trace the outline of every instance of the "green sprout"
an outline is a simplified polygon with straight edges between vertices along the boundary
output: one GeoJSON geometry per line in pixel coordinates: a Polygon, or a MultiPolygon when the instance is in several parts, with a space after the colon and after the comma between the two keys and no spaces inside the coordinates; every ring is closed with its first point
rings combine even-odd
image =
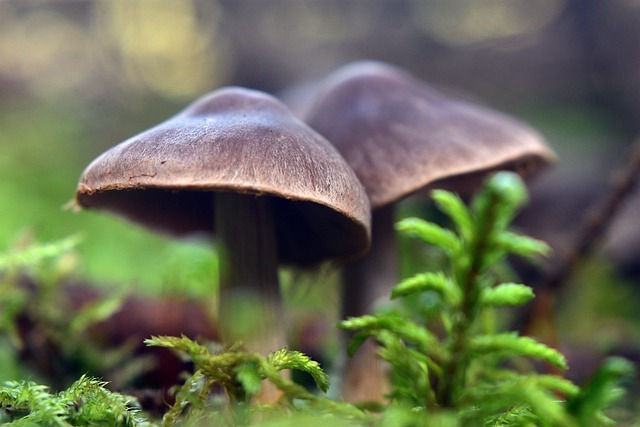
{"type": "Polygon", "coordinates": [[[392,390],[388,397],[391,407],[401,407],[430,421],[428,425],[440,425],[443,417],[457,425],[542,425],[565,426],[582,425],[577,416],[580,412],[598,413],[612,401],[599,398],[594,406],[585,405],[579,396],[586,396],[576,385],[558,375],[543,375],[525,367],[537,360],[561,370],[567,369],[566,360],[560,352],[531,338],[496,330],[495,323],[490,321],[497,308],[518,306],[529,302],[534,296],[532,288],[518,283],[500,283],[500,268],[509,254],[529,259],[548,255],[550,249],[543,242],[512,232],[507,228],[527,198],[526,187],[516,174],[508,172],[494,174],[467,207],[459,197],[449,192],[437,190],[432,193],[436,206],[453,222],[452,230],[418,218],[406,218],[396,225],[401,233],[438,248],[447,256],[446,271],[421,273],[401,281],[392,291],[392,298],[402,300],[427,294],[436,305],[428,312],[413,313],[403,306],[378,314],[346,319],[340,326],[356,333],[349,350],[353,353],[366,338],[374,337],[380,345],[380,356],[391,365],[392,390]]]}

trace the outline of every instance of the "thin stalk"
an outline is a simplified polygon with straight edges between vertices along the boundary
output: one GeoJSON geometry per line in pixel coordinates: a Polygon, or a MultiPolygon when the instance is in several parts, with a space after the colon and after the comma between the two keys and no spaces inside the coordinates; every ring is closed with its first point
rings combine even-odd
{"type": "MultiPolygon", "coordinates": [[[[342,274],[342,318],[356,317],[372,313],[376,302],[382,299],[388,299],[391,290],[397,281],[398,275],[396,234],[394,229],[395,213],[394,204],[377,209],[372,214],[372,242],[369,252],[363,257],[344,267],[342,274]]],[[[390,385],[387,377],[386,364],[378,355],[378,345],[370,339],[360,347],[354,356],[348,359],[344,368],[342,390],[343,397],[349,402],[382,401],[383,396],[390,391],[390,385]]],[[[352,334],[343,331],[343,340],[348,341],[352,334]]],[[[345,342],[342,348],[346,348],[345,342]]]]}
{"type": "Polygon", "coordinates": [[[394,205],[389,205],[372,211],[372,241],[370,249],[366,255],[344,267],[342,274],[342,317],[355,317],[370,314],[376,302],[382,298],[388,298],[390,291],[397,281],[398,277],[398,272],[396,232],[394,227],[395,215],[394,205]]]}
{"type": "Polygon", "coordinates": [[[599,242],[626,199],[636,186],[640,172],[640,138],[633,145],[631,155],[625,167],[617,173],[612,182],[610,190],[605,198],[599,201],[588,211],[583,220],[581,229],[576,240],[569,251],[565,255],[562,260],[547,276],[542,287],[553,291],[557,290],[574,269],[577,262],[589,254],[597,242],[599,242]]]}
{"type": "Polygon", "coordinates": [[[525,315],[524,326],[525,333],[529,334],[536,333],[546,335],[546,341],[554,341],[555,327],[552,321],[552,314],[556,296],[564,284],[574,271],[579,262],[590,254],[600,241],[617,215],[627,198],[637,186],[640,173],[640,137],[633,143],[628,163],[615,174],[609,190],[603,199],[596,201],[583,217],[577,237],[567,252],[546,273],[536,288],[538,295],[532,306],[525,315]]]}
{"type": "MultiPolygon", "coordinates": [[[[215,193],[216,213],[215,222],[221,260],[220,293],[218,312],[219,331],[223,341],[227,345],[242,342],[248,351],[255,351],[264,355],[286,346],[286,326],[278,276],[278,265],[277,244],[272,205],[272,201],[269,197],[237,194],[229,192],[215,193]]],[[[263,392],[259,399],[264,402],[271,400],[277,396],[263,387],[263,392]]]]}

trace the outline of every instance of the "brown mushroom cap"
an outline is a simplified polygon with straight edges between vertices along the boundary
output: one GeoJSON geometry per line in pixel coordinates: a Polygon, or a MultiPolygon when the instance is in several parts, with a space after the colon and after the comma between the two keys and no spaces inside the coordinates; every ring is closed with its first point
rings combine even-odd
{"type": "Polygon", "coordinates": [[[77,189],[76,202],[80,207],[105,209],[152,228],[180,235],[195,232],[214,233],[215,203],[211,191],[228,191],[274,198],[275,217],[279,259],[283,263],[306,264],[326,259],[356,256],[365,251],[369,244],[370,208],[365,192],[352,170],[331,144],[291,114],[287,108],[274,98],[261,92],[239,88],[223,88],[204,96],[170,119],[112,148],[93,161],[83,172],[77,189]]]}
{"type": "Polygon", "coordinates": [[[489,109],[460,100],[430,87],[423,82],[396,68],[382,63],[366,61],[348,65],[331,74],[320,89],[316,102],[305,118],[306,122],[330,141],[340,152],[354,170],[366,189],[374,209],[396,201],[438,180],[443,180],[450,185],[452,176],[468,185],[473,179],[469,174],[500,169],[514,169],[526,174],[556,159],[540,135],[528,126],[512,118],[489,109]]]}

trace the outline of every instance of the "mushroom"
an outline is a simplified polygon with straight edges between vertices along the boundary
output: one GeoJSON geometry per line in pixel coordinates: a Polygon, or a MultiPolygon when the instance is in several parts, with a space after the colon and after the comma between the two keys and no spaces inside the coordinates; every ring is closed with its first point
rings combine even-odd
{"type": "Polygon", "coordinates": [[[216,236],[222,259],[219,329],[223,341],[230,344],[241,339],[249,350],[267,352],[283,347],[287,342],[278,277],[278,264],[311,265],[326,259],[346,259],[360,255],[367,250],[370,239],[370,208],[366,193],[349,166],[330,143],[298,119],[278,100],[262,92],[240,88],[223,88],[203,96],[174,117],[108,150],[92,162],[82,173],[76,193],[76,204],[80,207],[107,210],[151,228],[176,235],[195,233],[216,236]],[[255,320],[248,326],[236,301],[248,302],[255,320]]]}
{"type": "MultiPolygon", "coordinates": [[[[482,182],[482,176],[494,170],[509,169],[527,175],[552,162],[555,156],[538,133],[519,121],[500,113],[459,99],[431,87],[414,77],[392,66],[372,61],[363,61],[348,65],[332,73],[321,84],[312,106],[303,119],[336,147],[354,170],[367,192],[372,206],[372,245],[368,254],[345,268],[343,274],[343,316],[358,316],[369,312],[376,301],[388,295],[397,278],[394,226],[395,202],[424,189],[436,187],[452,189],[467,194],[482,182]]],[[[348,399],[379,399],[382,394],[377,385],[354,385],[360,376],[368,381],[377,381],[367,370],[366,364],[360,359],[347,369],[346,375],[355,379],[345,379],[345,394],[348,399]],[[352,389],[364,390],[363,394],[352,389]]]]}

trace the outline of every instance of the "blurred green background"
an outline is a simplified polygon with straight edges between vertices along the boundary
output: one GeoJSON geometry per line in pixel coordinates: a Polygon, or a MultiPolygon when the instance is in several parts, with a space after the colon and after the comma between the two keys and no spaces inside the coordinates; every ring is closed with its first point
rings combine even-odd
{"type": "MultiPolygon", "coordinates": [[[[538,205],[527,226],[539,237],[556,236],[563,223],[575,224],[583,206],[605,188],[609,171],[626,158],[628,147],[638,130],[640,113],[640,1],[636,0],[244,0],[157,0],[117,1],[53,0],[0,0],[0,249],[4,251],[35,241],[49,241],[80,233],[83,237],[77,274],[97,284],[156,293],[185,284],[172,276],[172,265],[185,258],[213,262],[206,242],[175,242],[99,212],[72,212],[68,207],[83,168],[95,157],[113,145],[171,116],[200,94],[224,85],[240,85],[291,96],[297,89],[348,62],[361,59],[383,60],[404,68],[428,82],[527,120],[541,131],[561,156],[557,167],[534,183],[532,210],[538,197],[560,187],[567,190],[547,205],[538,205]]],[[[640,242],[640,235],[621,251],[628,255],[640,242]]],[[[196,295],[204,290],[193,288],[182,291],[196,295]]],[[[638,227],[632,226],[621,234],[632,235],[638,227]]]]}

